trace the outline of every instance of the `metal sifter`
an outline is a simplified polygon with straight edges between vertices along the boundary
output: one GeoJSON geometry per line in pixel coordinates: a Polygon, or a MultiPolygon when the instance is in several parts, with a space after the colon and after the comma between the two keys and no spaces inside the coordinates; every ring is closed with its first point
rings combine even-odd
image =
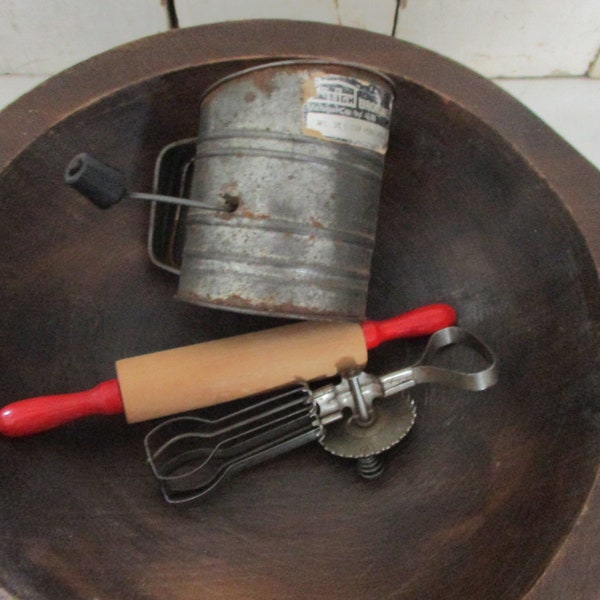
{"type": "Polygon", "coordinates": [[[249,313],[322,320],[364,320],[385,156],[388,146],[394,89],[392,80],[366,66],[310,60],[292,60],[256,66],[230,75],[199,94],[199,125],[197,139],[175,142],[162,150],[156,166],[154,194],[128,193],[123,174],[85,153],[77,155],[66,168],[65,181],[104,209],[126,197],[154,201],[148,243],[151,262],[179,276],[178,298],[191,303],[249,313]]]}

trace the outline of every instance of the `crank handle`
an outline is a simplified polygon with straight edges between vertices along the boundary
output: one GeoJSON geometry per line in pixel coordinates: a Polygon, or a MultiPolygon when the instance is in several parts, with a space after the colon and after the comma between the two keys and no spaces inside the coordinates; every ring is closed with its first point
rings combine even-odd
{"type": "Polygon", "coordinates": [[[125,176],[122,172],[100,161],[92,155],[85,153],[79,153],[71,160],[65,170],[64,179],[68,185],[79,192],[99,208],[106,209],[111,207],[124,199],[130,199],[181,205],[210,210],[226,212],[233,212],[237,206],[237,202],[224,197],[222,202],[214,203],[199,200],[154,194],[135,192],[131,192],[126,188],[125,176]]]}

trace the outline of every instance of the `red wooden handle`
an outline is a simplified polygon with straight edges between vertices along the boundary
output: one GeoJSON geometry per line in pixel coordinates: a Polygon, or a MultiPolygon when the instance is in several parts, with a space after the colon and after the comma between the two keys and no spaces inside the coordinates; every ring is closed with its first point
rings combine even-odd
{"type": "Polygon", "coordinates": [[[81,417],[98,414],[112,415],[123,412],[123,406],[118,381],[114,379],[101,383],[93,388],[85,391],[59,395],[42,396],[19,401],[5,406],[0,412],[0,434],[11,437],[16,437],[29,435],[47,430],[81,417]]]}
{"type": "Polygon", "coordinates": [[[366,321],[361,324],[367,349],[375,348],[381,343],[392,339],[417,337],[432,334],[442,328],[454,325],[456,321],[456,312],[452,307],[446,304],[431,304],[410,311],[389,319],[381,321],[366,321]]]}
{"type": "MultiPolygon", "coordinates": [[[[123,412],[123,403],[117,379],[101,383],[90,390],[66,394],[32,398],[12,403],[0,410],[0,433],[6,436],[17,437],[42,432],[81,417],[98,414],[112,415],[123,412]]],[[[456,314],[453,308],[445,304],[432,304],[384,321],[367,321],[361,324],[367,349],[373,348],[386,340],[427,335],[456,322],[456,314]]]]}

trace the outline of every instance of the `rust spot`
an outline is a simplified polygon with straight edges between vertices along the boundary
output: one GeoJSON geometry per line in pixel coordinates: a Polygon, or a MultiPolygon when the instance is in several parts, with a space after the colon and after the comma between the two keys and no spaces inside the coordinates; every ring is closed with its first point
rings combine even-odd
{"type": "Polygon", "coordinates": [[[223,220],[230,220],[236,217],[240,217],[248,219],[261,221],[262,220],[267,220],[272,217],[268,214],[255,212],[246,207],[242,204],[240,196],[228,196],[222,193],[221,197],[225,198],[231,206],[237,201],[237,207],[229,212],[220,212],[214,214],[223,220]]]}
{"type": "MultiPolygon", "coordinates": [[[[277,302],[274,297],[270,295],[263,298],[249,298],[244,296],[243,293],[234,293],[224,297],[205,295],[198,295],[192,292],[178,292],[177,299],[189,303],[228,309],[241,312],[266,315],[275,317],[307,319],[321,321],[355,321],[364,320],[364,313],[357,314],[355,311],[349,312],[330,310],[324,310],[320,307],[316,307],[308,305],[298,305],[292,302],[277,302]]],[[[348,368],[356,365],[351,359],[342,358],[339,365],[348,368]]]]}
{"type": "Polygon", "coordinates": [[[311,225],[316,228],[323,228],[323,224],[319,221],[313,217],[312,216],[309,220],[311,225]]]}
{"type": "Polygon", "coordinates": [[[276,88],[276,87],[273,81],[274,73],[272,69],[258,69],[250,74],[253,83],[257,90],[263,93],[269,97],[276,88]]]}
{"type": "Polygon", "coordinates": [[[315,82],[315,78],[324,76],[326,74],[322,71],[317,71],[313,70],[310,73],[308,78],[303,82],[302,87],[302,103],[305,104],[309,100],[315,97],[317,93],[315,82]]]}
{"type": "Polygon", "coordinates": [[[236,211],[231,212],[227,212],[224,211],[220,212],[215,212],[214,215],[215,217],[220,219],[224,221],[228,221],[235,217],[236,215],[236,211]]]}
{"type": "MultiPolygon", "coordinates": [[[[276,303],[272,296],[262,299],[249,299],[244,297],[239,294],[232,294],[224,298],[208,298],[208,301],[216,306],[227,307],[249,312],[274,316],[306,318],[320,320],[341,320],[356,319],[355,315],[347,315],[332,311],[326,311],[301,305],[297,305],[291,302],[276,303]]],[[[343,358],[340,362],[341,365],[357,367],[353,358],[343,358]]]]}
{"type": "Polygon", "coordinates": [[[257,97],[255,93],[251,91],[250,91],[245,94],[244,98],[247,103],[249,103],[253,102],[256,98],[257,97]]]}
{"type": "Polygon", "coordinates": [[[236,212],[237,215],[247,218],[257,220],[266,220],[270,218],[270,215],[262,213],[257,213],[247,208],[239,208],[236,212]]]}

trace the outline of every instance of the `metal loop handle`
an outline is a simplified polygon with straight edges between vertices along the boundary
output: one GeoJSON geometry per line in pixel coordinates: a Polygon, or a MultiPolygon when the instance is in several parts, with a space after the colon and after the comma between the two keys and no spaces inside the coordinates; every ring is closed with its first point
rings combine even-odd
{"type": "Polygon", "coordinates": [[[490,348],[472,333],[459,327],[448,327],[438,331],[432,335],[420,359],[412,366],[414,384],[429,383],[435,383],[447,385],[471,391],[482,391],[494,385],[498,380],[497,367],[497,358],[490,348]],[[432,363],[441,350],[447,347],[458,344],[469,347],[476,352],[486,361],[487,365],[484,369],[474,372],[465,372],[457,370],[433,366],[432,363]]]}
{"type": "Polygon", "coordinates": [[[437,383],[471,391],[482,391],[497,383],[497,360],[491,349],[478,338],[468,331],[459,327],[451,326],[437,331],[431,336],[423,353],[417,362],[412,366],[382,376],[378,378],[386,397],[420,384],[429,383],[437,383]],[[484,369],[473,372],[467,372],[456,369],[436,366],[432,364],[440,352],[445,348],[454,345],[459,345],[470,348],[482,357],[487,365],[484,369]]]}

